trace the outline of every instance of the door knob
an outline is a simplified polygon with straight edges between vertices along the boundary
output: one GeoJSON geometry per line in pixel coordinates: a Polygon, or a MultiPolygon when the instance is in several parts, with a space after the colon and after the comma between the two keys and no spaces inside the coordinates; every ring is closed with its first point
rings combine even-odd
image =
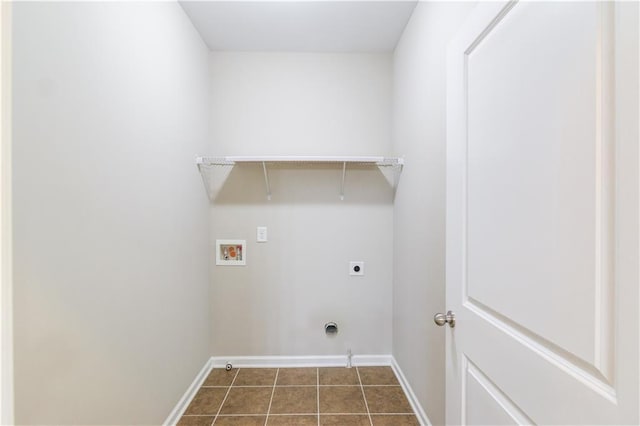
{"type": "Polygon", "coordinates": [[[455,327],[455,315],[452,311],[448,311],[446,314],[438,313],[434,315],[434,321],[438,326],[442,326],[446,323],[448,323],[451,328],[455,327]]]}

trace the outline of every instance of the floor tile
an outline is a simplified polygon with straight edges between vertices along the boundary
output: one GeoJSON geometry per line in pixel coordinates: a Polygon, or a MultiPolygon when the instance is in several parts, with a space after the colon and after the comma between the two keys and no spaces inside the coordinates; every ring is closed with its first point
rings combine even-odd
{"type": "Polygon", "coordinates": [[[234,386],[274,386],[277,369],[265,368],[241,368],[234,382],[234,386]]]}
{"type": "Polygon", "coordinates": [[[290,387],[276,387],[273,396],[271,404],[270,414],[300,414],[317,413],[317,387],[290,387]]]}
{"type": "Polygon", "coordinates": [[[216,426],[263,426],[266,420],[266,416],[218,416],[214,424],[216,426]]]}
{"type": "Polygon", "coordinates": [[[318,422],[317,415],[309,416],[299,416],[295,415],[283,416],[275,416],[269,415],[267,422],[267,426],[317,426],[318,422]]]}
{"type": "Polygon", "coordinates": [[[193,399],[184,414],[193,414],[216,415],[226,393],[228,388],[201,388],[197,393],[193,399]]]}
{"type": "Polygon", "coordinates": [[[366,413],[366,409],[363,396],[362,391],[360,386],[327,386],[319,388],[320,392],[319,398],[320,402],[320,413],[330,414],[335,413],[341,414],[344,413],[366,413]]]}
{"type": "MultiPolygon", "coordinates": [[[[268,387],[252,388],[238,388],[232,387],[227,398],[222,407],[220,414],[267,414],[270,398],[271,400],[272,388],[268,387]]],[[[218,389],[216,388],[207,388],[210,389],[218,389]]]]}
{"type": "Polygon", "coordinates": [[[370,413],[409,413],[413,414],[411,407],[401,387],[399,386],[387,386],[383,387],[369,386],[364,388],[368,406],[370,413]]]}
{"type": "Polygon", "coordinates": [[[320,426],[370,426],[370,423],[368,415],[320,415],[320,426]]]}
{"type": "Polygon", "coordinates": [[[360,383],[357,374],[356,368],[335,367],[319,368],[319,375],[320,385],[359,385],[360,383]]]}
{"type": "Polygon", "coordinates": [[[237,369],[233,369],[229,371],[222,369],[213,369],[205,380],[202,386],[230,386],[237,372],[237,369]]]}
{"type": "Polygon", "coordinates": [[[283,368],[278,371],[277,386],[286,385],[317,385],[317,368],[283,368]]]}
{"type": "Polygon", "coordinates": [[[180,420],[178,426],[210,426],[215,419],[215,425],[261,426],[265,424],[277,426],[305,426],[318,424],[318,408],[320,412],[320,425],[332,426],[370,425],[370,420],[374,426],[415,426],[419,423],[391,368],[387,366],[350,368],[338,367],[310,368],[252,368],[227,370],[214,368],[207,377],[180,420]],[[363,388],[371,415],[370,419],[363,395],[363,388]],[[359,386],[361,380],[364,387],[359,386]]]}
{"type": "Polygon", "coordinates": [[[178,421],[177,426],[211,426],[215,417],[216,416],[184,416],[178,421]]]}
{"type": "Polygon", "coordinates": [[[400,385],[391,367],[385,366],[381,366],[377,367],[357,367],[363,385],[400,385]]]}
{"type": "Polygon", "coordinates": [[[374,426],[421,426],[417,419],[415,415],[372,415],[371,417],[374,426]]]}

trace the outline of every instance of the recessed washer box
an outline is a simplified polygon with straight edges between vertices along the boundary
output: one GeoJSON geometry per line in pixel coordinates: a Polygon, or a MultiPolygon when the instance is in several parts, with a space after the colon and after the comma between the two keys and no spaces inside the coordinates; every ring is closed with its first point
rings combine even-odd
{"type": "Polygon", "coordinates": [[[227,266],[246,266],[246,240],[216,239],[216,265],[227,266]]]}

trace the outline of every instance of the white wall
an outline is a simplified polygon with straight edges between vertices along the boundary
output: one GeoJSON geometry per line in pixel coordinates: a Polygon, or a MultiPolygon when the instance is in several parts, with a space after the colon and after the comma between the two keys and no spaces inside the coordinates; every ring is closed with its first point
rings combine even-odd
{"type": "Polygon", "coordinates": [[[406,164],[396,196],[394,208],[393,354],[433,424],[444,424],[445,354],[445,330],[434,325],[432,318],[435,313],[446,311],[445,298],[445,226],[446,60],[446,46],[474,4],[466,3],[420,2],[416,8],[394,53],[393,100],[393,130],[394,152],[406,156],[406,164]]]}
{"type": "MultiPolygon", "coordinates": [[[[247,239],[247,267],[216,266],[212,270],[212,351],[214,355],[314,355],[345,354],[350,347],[354,354],[387,354],[391,353],[392,191],[390,185],[379,171],[348,171],[344,202],[339,199],[341,170],[328,168],[302,169],[296,167],[270,171],[273,200],[266,201],[262,170],[256,166],[236,167],[225,180],[212,205],[211,256],[216,237],[247,239]],[[348,277],[348,260],[366,261],[364,277],[348,277]],[[341,332],[334,338],[325,337],[323,326],[327,321],[337,321],[341,332]],[[256,226],[268,226],[269,242],[259,244],[255,242],[256,226]]],[[[212,124],[213,141],[209,155],[385,155],[390,152],[391,54],[251,53],[212,53],[211,58],[213,115],[212,124]]]]}
{"type": "Polygon", "coordinates": [[[177,3],[14,3],[14,122],[14,218],[16,423],[21,424],[157,424],[163,421],[209,356],[208,204],[193,158],[205,150],[208,121],[208,52],[177,3]]]}

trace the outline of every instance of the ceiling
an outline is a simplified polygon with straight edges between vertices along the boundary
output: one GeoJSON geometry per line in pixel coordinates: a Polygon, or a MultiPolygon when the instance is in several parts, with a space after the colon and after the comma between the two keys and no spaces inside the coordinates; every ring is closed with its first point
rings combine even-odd
{"type": "Polygon", "coordinates": [[[180,1],[181,5],[209,47],[213,51],[303,51],[326,52],[370,52],[393,51],[418,1],[235,1],[180,1]]]}

